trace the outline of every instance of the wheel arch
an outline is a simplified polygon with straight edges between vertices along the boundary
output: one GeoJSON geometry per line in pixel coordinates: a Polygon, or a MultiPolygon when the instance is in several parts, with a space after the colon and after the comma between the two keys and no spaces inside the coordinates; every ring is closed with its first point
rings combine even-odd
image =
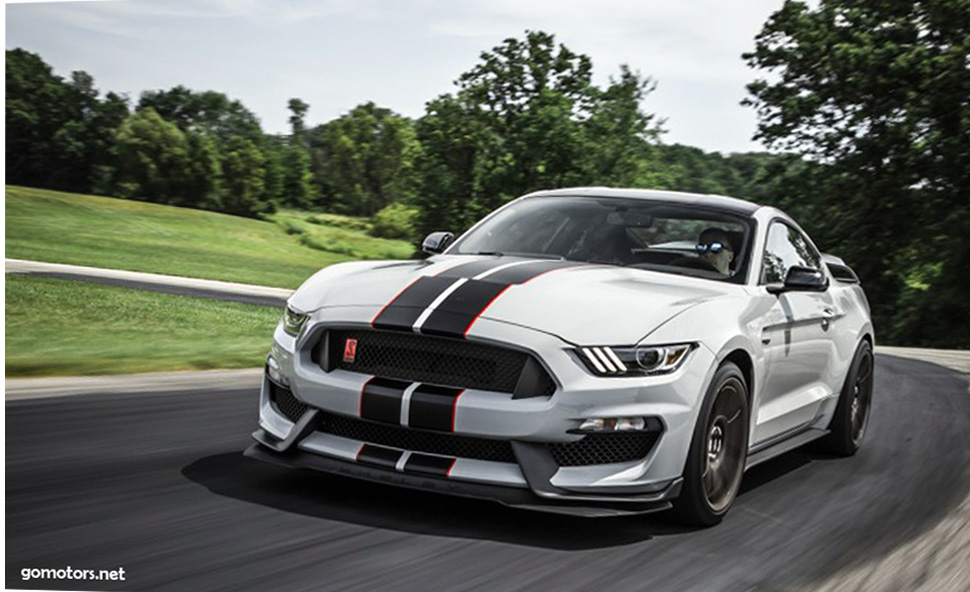
{"type": "Polygon", "coordinates": [[[747,396],[749,404],[749,410],[755,383],[754,372],[754,363],[749,353],[744,348],[736,348],[723,357],[719,365],[725,362],[732,362],[740,369],[745,381],[745,385],[747,389],[747,396]]]}

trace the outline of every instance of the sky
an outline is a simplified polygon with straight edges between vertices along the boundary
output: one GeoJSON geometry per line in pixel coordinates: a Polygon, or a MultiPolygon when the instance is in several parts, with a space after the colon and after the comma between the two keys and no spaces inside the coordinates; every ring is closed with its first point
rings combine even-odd
{"type": "Polygon", "coordinates": [[[306,121],[312,126],[332,119],[369,100],[410,117],[420,117],[428,100],[454,90],[454,80],[477,63],[480,53],[528,30],[548,31],[574,52],[587,54],[593,61],[595,83],[605,85],[623,63],[658,82],[656,90],[644,100],[644,109],[666,119],[664,143],[681,143],[726,153],[763,149],[752,137],[757,124],[753,109],[739,104],[746,95],[745,85],[760,74],[748,68],[740,55],[752,49],[754,36],[783,0],[601,0],[593,2],[576,0],[313,0],[114,0],[102,1],[6,4],[6,49],[19,47],[40,54],[62,77],[78,69],[92,74],[99,90],[126,93],[135,101],[143,90],[166,89],[181,84],[196,90],[217,90],[239,100],[259,117],[266,132],[287,132],[287,99],[297,96],[311,105],[306,121]]]}

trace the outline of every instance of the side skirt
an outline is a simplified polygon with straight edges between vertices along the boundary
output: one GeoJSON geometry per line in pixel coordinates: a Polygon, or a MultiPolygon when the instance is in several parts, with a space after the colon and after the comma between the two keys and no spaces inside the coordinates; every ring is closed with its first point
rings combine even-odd
{"type": "Polygon", "coordinates": [[[806,426],[797,429],[789,434],[785,434],[754,446],[750,449],[746,460],[745,471],[759,464],[827,435],[830,431],[825,429],[810,428],[806,426]]]}

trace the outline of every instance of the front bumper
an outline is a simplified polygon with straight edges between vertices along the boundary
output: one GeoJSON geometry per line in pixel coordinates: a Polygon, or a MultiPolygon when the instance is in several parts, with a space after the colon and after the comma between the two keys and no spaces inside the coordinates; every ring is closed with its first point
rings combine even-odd
{"type": "MultiPolygon", "coordinates": [[[[678,496],[683,482],[679,477],[662,490],[651,494],[617,497],[569,494],[564,495],[554,492],[535,492],[526,488],[517,488],[422,475],[415,475],[394,471],[298,450],[284,453],[277,452],[260,442],[250,446],[244,453],[246,457],[289,468],[310,469],[374,482],[451,495],[494,501],[514,507],[589,517],[598,517],[658,511],[670,508],[670,501],[678,496]]],[[[265,438],[267,434],[258,432],[254,436],[258,440],[265,438]]]]}
{"type": "MultiPolygon", "coordinates": [[[[257,442],[246,455],[286,466],[309,468],[403,486],[499,501],[511,505],[588,515],[654,511],[667,508],[678,493],[701,394],[705,391],[714,356],[704,347],[696,348],[685,365],[671,375],[633,378],[594,377],[569,356],[570,345],[550,335],[481,318],[476,327],[476,341],[516,345],[538,358],[558,383],[554,395],[514,400],[510,394],[467,389],[454,406],[453,436],[488,439],[511,446],[512,458],[492,459],[446,456],[366,441],[366,437],[326,429],[328,416],[361,422],[361,393],[372,376],[338,369],[325,372],[310,357],[306,336],[315,334],[311,325],[298,340],[277,329],[272,355],[292,394],[307,411],[291,422],[272,401],[270,379],[264,379],[260,407],[260,428],[254,435],[257,442]],[[564,466],[551,455],[549,445],[578,441],[582,437],[571,433],[587,417],[649,416],[662,432],[644,457],[617,463],[564,466]]],[[[347,320],[348,311],[320,310],[311,321],[316,326],[362,326],[347,320]]]]}

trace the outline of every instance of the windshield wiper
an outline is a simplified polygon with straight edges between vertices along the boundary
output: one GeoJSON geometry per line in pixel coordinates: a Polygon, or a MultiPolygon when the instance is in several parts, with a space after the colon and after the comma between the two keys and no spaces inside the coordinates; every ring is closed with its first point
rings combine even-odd
{"type": "Polygon", "coordinates": [[[483,251],[470,253],[466,254],[475,255],[487,256],[506,257],[506,256],[513,257],[535,258],[564,261],[565,257],[557,255],[535,253],[515,252],[483,251]]]}

